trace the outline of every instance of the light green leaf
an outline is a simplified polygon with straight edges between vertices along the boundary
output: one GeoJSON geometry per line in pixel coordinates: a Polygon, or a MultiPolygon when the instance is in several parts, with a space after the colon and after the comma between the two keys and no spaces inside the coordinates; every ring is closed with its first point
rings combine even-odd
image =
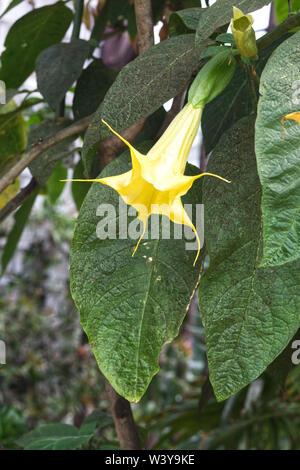
{"type": "Polygon", "coordinates": [[[210,267],[201,280],[199,291],[199,306],[205,328],[210,379],[218,400],[223,400],[234,394],[258,377],[286,346],[299,327],[300,323],[300,261],[286,264],[280,267],[259,269],[258,265],[262,253],[261,232],[261,190],[257,173],[254,149],[254,118],[244,118],[223,136],[209,160],[208,171],[220,174],[233,182],[225,186],[216,184],[215,180],[203,180],[203,199],[205,210],[205,237],[210,258],[210,267]]]}
{"type": "Polygon", "coordinates": [[[188,34],[168,39],[150,48],[124,67],[107,93],[102,104],[97,110],[94,118],[85,135],[83,150],[83,159],[85,168],[89,174],[100,141],[111,134],[105,125],[101,122],[101,118],[108,122],[118,133],[127,128],[143,117],[149,116],[168,100],[176,95],[186,87],[194,71],[198,70],[201,61],[200,54],[206,45],[195,47],[194,42],[194,35],[188,34]]]}
{"type": "MultiPolygon", "coordinates": [[[[82,204],[91,185],[91,183],[85,182],[72,182],[71,185],[72,196],[78,210],[79,210],[82,204]]],[[[82,160],[80,160],[75,166],[72,178],[75,179],[84,179],[84,170],[82,162],[82,160]]]]}
{"type": "Polygon", "coordinates": [[[36,69],[38,89],[53,110],[57,111],[62,100],[69,89],[72,85],[79,77],[82,71],[83,66],[89,52],[90,46],[88,42],[78,39],[74,39],[69,43],[62,43],[53,45],[48,48],[43,50],[39,55],[36,61],[36,69]]]}
{"type": "Polygon", "coordinates": [[[68,424],[60,423],[56,424],[50,424],[42,425],[30,432],[24,435],[23,440],[25,444],[25,450],[73,450],[86,443],[90,440],[93,434],[95,427],[94,425],[87,426],[87,424],[80,429],[68,424]]]}
{"type": "Polygon", "coordinates": [[[276,49],[267,64],[261,77],[260,93],[261,97],[259,101],[255,145],[259,175],[263,190],[262,205],[263,227],[263,258],[260,266],[276,266],[298,259],[300,255],[300,167],[299,163],[300,155],[300,125],[294,121],[285,121],[285,135],[283,139],[283,129],[280,121],[285,115],[300,110],[299,90],[300,64],[300,31],[292,36],[276,49]]]}
{"type": "Polygon", "coordinates": [[[67,178],[67,168],[63,165],[61,161],[59,161],[55,167],[51,175],[47,181],[46,183],[46,187],[49,198],[51,202],[51,203],[55,203],[61,194],[64,188],[65,184],[65,182],[61,181],[67,178]]]}
{"type": "MultiPolygon", "coordinates": [[[[100,204],[111,204],[115,207],[116,215],[110,214],[111,224],[117,222],[116,237],[119,233],[119,199],[117,192],[99,183],[93,183],[82,205],[71,247],[70,267],[72,296],[80,312],[81,324],[87,335],[100,369],[118,393],[131,401],[137,402],[145,392],[152,378],[158,371],[158,358],[164,344],[171,341],[177,335],[199,277],[200,262],[193,268],[195,251],[185,250],[185,240],[169,239],[151,239],[142,241],[134,257],[132,253],[137,241],[125,236],[121,239],[99,239],[96,234],[97,224],[101,224],[97,209],[100,204]]],[[[100,177],[122,173],[130,169],[130,157],[127,151],[105,168],[100,177]]],[[[201,186],[199,179],[199,185],[195,183],[184,202],[194,203],[199,202],[199,190],[201,186]]],[[[149,145],[138,146],[140,151],[149,150],[149,145]]],[[[131,216],[127,218],[132,227],[135,217],[131,216]]]]}
{"type": "Polygon", "coordinates": [[[63,2],[59,0],[56,4],[35,9],[22,17],[10,28],[5,41],[5,50],[1,56],[0,80],[4,80],[7,89],[14,88],[18,88],[33,71],[36,58],[43,49],[45,49],[51,45],[61,41],[67,30],[73,18],[73,14],[71,10],[65,6],[63,2]]]}
{"type": "Polygon", "coordinates": [[[269,0],[218,0],[201,15],[196,32],[196,42],[202,41],[210,37],[212,33],[225,24],[230,22],[233,16],[233,6],[242,10],[244,14],[249,13],[261,8],[271,2],[269,0]]]}
{"type": "MultiPolygon", "coordinates": [[[[283,22],[288,16],[289,12],[289,2],[286,0],[276,0],[274,1],[275,11],[275,16],[277,24],[279,24],[283,22]]],[[[291,12],[294,13],[298,12],[300,9],[300,0],[290,0],[291,8],[291,12]]]]}

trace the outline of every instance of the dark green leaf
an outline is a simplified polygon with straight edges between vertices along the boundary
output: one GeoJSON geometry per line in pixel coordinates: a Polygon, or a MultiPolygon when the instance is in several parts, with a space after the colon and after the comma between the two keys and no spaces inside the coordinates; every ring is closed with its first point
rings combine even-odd
{"type": "Polygon", "coordinates": [[[23,204],[18,210],[14,216],[15,222],[9,234],[2,254],[1,263],[1,274],[3,274],[6,268],[14,253],[20,238],[22,234],[30,214],[32,208],[36,198],[38,191],[36,190],[23,204]]]}
{"type": "MultiPolygon", "coordinates": [[[[205,106],[201,123],[203,135],[204,144],[207,154],[215,147],[223,133],[231,127],[236,122],[243,117],[249,115],[252,110],[251,98],[249,92],[247,78],[244,69],[239,66],[236,71],[231,81],[224,91],[210,103],[205,106]]],[[[259,59],[255,66],[255,69],[259,77],[267,61],[273,51],[286,37],[278,40],[273,44],[259,53],[259,59]]],[[[209,48],[204,51],[205,53],[209,48]]]]}
{"type": "Polygon", "coordinates": [[[205,328],[210,378],[217,400],[223,400],[237,392],[259,376],[266,368],[283,350],[300,326],[300,298],[299,294],[300,276],[299,261],[276,268],[258,268],[260,258],[262,253],[261,232],[261,190],[257,173],[254,149],[254,118],[243,118],[220,141],[209,161],[208,171],[219,174],[231,180],[232,184],[220,184],[217,179],[203,181],[203,196],[205,211],[205,237],[210,257],[210,267],[201,280],[199,292],[199,304],[205,328]]]}
{"type": "Polygon", "coordinates": [[[5,50],[1,56],[0,80],[3,80],[6,84],[7,89],[12,88],[18,88],[33,71],[34,67],[35,61],[40,52],[51,45],[61,41],[67,30],[72,20],[73,16],[72,11],[65,6],[63,2],[60,1],[53,5],[35,9],[21,18],[13,25],[9,31],[5,41],[5,50]]]}
{"type": "MultiPolygon", "coordinates": [[[[129,237],[103,240],[97,237],[96,228],[100,221],[97,211],[99,204],[112,204],[117,212],[115,217],[112,213],[111,224],[117,223],[116,234],[119,235],[119,198],[117,192],[99,183],[93,183],[81,208],[71,248],[70,268],[71,272],[71,290],[73,298],[80,312],[81,323],[86,333],[100,368],[117,392],[131,401],[138,401],[145,392],[152,378],[158,371],[158,358],[164,344],[171,341],[177,335],[199,277],[199,264],[193,268],[194,251],[185,251],[185,240],[167,239],[150,239],[142,243],[133,258],[132,251],[137,242],[129,237]]],[[[122,173],[130,169],[130,157],[127,151],[105,168],[100,177],[122,173]]],[[[183,202],[194,203],[199,202],[199,185],[195,184],[183,202]]],[[[135,217],[129,216],[128,220],[130,224],[135,224],[135,217]]],[[[145,152],[145,144],[138,149],[145,152]]]]}
{"type": "Polygon", "coordinates": [[[260,266],[275,266],[300,258],[300,167],[299,163],[300,153],[300,125],[294,121],[285,121],[285,135],[283,139],[283,129],[280,120],[287,114],[300,110],[299,90],[300,60],[300,31],[292,36],[276,49],[266,65],[261,78],[260,92],[261,96],[258,108],[258,116],[256,124],[256,152],[259,175],[263,190],[262,205],[263,227],[263,258],[260,266]]]}
{"type": "Polygon", "coordinates": [[[49,198],[51,202],[51,203],[55,203],[61,194],[64,188],[65,184],[65,182],[60,181],[67,178],[67,168],[63,165],[61,161],[59,161],[46,183],[46,187],[49,198]]]}
{"type": "Polygon", "coordinates": [[[100,59],[96,59],[83,71],[78,81],[76,86],[73,104],[73,110],[75,119],[80,119],[91,114],[96,111],[98,107],[101,103],[106,93],[117,77],[118,72],[107,68],[100,59]]]}
{"type": "Polygon", "coordinates": [[[80,430],[74,426],[68,424],[58,423],[50,424],[42,425],[24,436],[23,441],[25,445],[25,450],[73,450],[83,444],[87,443],[92,437],[94,430],[94,426],[83,426],[80,430]]]}
{"type": "Polygon", "coordinates": [[[9,4],[8,6],[0,16],[0,18],[1,20],[3,16],[12,9],[16,6],[20,4],[23,0],[12,0],[9,4]]]}
{"type": "Polygon", "coordinates": [[[85,136],[83,151],[83,157],[85,168],[89,174],[100,140],[112,134],[101,121],[101,117],[105,120],[118,132],[127,128],[141,118],[151,114],[167,101],[184,89],[192,75],[199,67],[201,61],[200,54],[205,46],[194,47],[194,36],[189,34],[172,38],[150,48],[144,53],[124,67],[107,93],[104,100],[88,129],[85,136]]]}
{"type": "Polygon", "coordinates": [[[182,34],[186,34],[196,31],[197,27],[200,17],[204,9],[200,8],[188,8],[188,9],[177,11],[171,14],[169,21],[169,32],[170,36],[174,36],[182,34]]]}
{"type": "Polygon", "coordinates": [[[88,55],[90,47],[89,42],[78,39],[74,39],[69,43],[62,43],[53,45],[41,52],[36,61],[36,69],[38,88],[45,99],[54,110],[57,111],[62,100],[73,83],[77,80],[81,73],[85,61],[88,55]]]}
{"type": "MultiPolygon", "coordinates": [[[[60,143],[52,147],[51,147],[31,163],[29,167],[32,174],[37,180],[41,186],[44,186],[59,160],[63,158],[68,150],[70,145],[76,137],[76,136],[67,139],[60,143]]],[[[31,130],[28,137],[28,148],[38,143],[40,139],[43,139],[55,134],[69,125],[71,121],[65,118],[58,118],[54,121],[45,121],[31,130]]]]}
{"type": "MultiPolygon", "coordinates": [[[[71,189],[73,198],[77,208],[79,210],[82,204],[91,185],[91,183],[87,182],[72,182],[72,184],[71,189]]],[[[80,160],[75,167],[74,170],[72,178],[75,179],[84,179],[84,170],[82,162],[82,160],[80,160]]]]}
{"type": "Polygon", "coordinates": [[[220,27],[230,22],[233,16],[233,6],[242,10],[244,14],[249,13],[261,8],[271,2],[269,0],[218,0],[201,15],[198,25],[196,35],[196,43],[204,40],[211,36],[211,34],[215,31],[220,27]]]}

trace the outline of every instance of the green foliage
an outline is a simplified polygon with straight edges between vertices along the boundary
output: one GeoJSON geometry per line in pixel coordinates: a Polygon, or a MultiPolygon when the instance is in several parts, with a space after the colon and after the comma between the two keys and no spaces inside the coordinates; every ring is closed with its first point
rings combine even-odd
{"type": "MultiPolygon", "coordinates": [[[[59,160],[60,160],[68,153],[70,145],[75,138],[70,138],[50,148],[46,151],[37,159],[32,162],[29,167],[32,174],[34,176],[41,186],[44,186],[51,175],[59,160]]],[[[70,120],[66,118],[58,118],[52,121],[48,120],[41,123],[30,130],[29,137],[28,148],[34,145],[38,145],[40,141],[52,135],[70,125],[70,120]]]]}
{"type": "Polygon", "coordinates": [[[79,119],[89,115],[96,111],[103,100],[108,90],[115,80],[117,75],[117,71],[108,69],[100,59],[95,59],[81,74],[77,82],[73,103],[73,110],[75,118],[79,119]]]}
{"type": "Polygon", "coordinates": [[[247,0],[237,0],[234,2],[230,0],[217,1],[217,2],[204,12],[199,21],[196,33],[196,41],[200,42],[207,38],[211,36],[212,33],[225,24],[230,22],[233,16],[233,6],[242,10],[244,14],[254,11],[270,3],[270,0],[253,0],[250,2],[247,0]]]}
{"type": "Polygon", "coordinates": [[[26,428],[26,422],[22,413],[17,409],[10,405],[11,406],[6,406],[0,407],[0,440],[1,444],[7,449],[14,448],[15,446],[15,442],[24,432],[26,428]]]}
{"type": "Polygon", "coordinates": [[[150,115],[164,103],[175,95],[182,91],[192,74],[200,65],[200,56],[201,48],[194,46],[194,35],[182,35],[167,40],[150,48],[144,53],[124,67],[107,93],[102,104],[98,109],[85,137],[83,149],[83,157],[86,170],[90,172],[98,144],[102,139],[110,135],[110,131],[100,120],[103,119],[119,132],[127,128],[141,118],[150,115]],[[161,93],[156,93],[159,88],[161,93]]]}
{"type": "Polygon", "coordinates": [[[23,204],[14,215],[15,222],[11,230],[8,235],[3,251],[1,261],[1,274],[4,273],[9,262],[12,258],[20,238],[22,234],[28,220],[29,216],[37,195],[37,191],[35,191],[23,204]]]}
{"type": "Polygon", "coordinates": [[[53,5],[40,8],[34,10],[18,20],[11,28],[5,40],[5,50],[1,56],[0,80],[3,80],[6,84],[7,89],[12,88],[18,88],[34,70],[35,61],[41,51],[58,42],[62,39],[68,28],[72,19],[72,12],[60,1],[53,5]]]}
{"type": "Polygon", "coordinates": [[[8,6],[0,16],[0,19],[7,13],[16,6],[20,4],[23,0],[12,0],[9,4],[8,6]]]}
{"type": "Polygon", "coordinates": [[[74,82],[79,78],[85,61],[88,55],[90,47],[89,42],[77,39],[73,39],[70,43],[62,43],[53,45],[41,52],[37,58],[35,66],[37,77],[38,88],[41,93],[50,106],[57,112],[58,108],[66,93],[74,82]]]}
{"type": "MultiPolygon", "coordinates": [[[[86,333],[100,368],[116,390],[131,401],[138,401],[144,393],[152,378],[158,371],[158,357],[163,345],[171,340],[177,335],[199,277],[199,268],[191,268],[195,253],[184,249],[184,240],[175,240],[172,235],[170,240],[156,239],[142,242],[135,256],[130,256],[137,241],[123,236],[119,224],[116,230],[116,239],[101,239],[97,237],[96,228],[107,222],[110,227],[124,217],[119,214],[119,198],[115,190],[94,182],[81,208],[71,248],[71,287],[72,295],[81,315],[81,323],[86,333]],[[110,213],[101,221],[97,215],[97,208],[100,202],[104,204],[113,204],[116,213],[110,213]],[[129,271],[134,274],[128,276],[129,271]]],[[[126,172],[130,167],[129,151],[126,151],[102,172],[101,177],[126,172]]],[[[196,184],[194,189],[188,195],[185,202],[192,203],[200,201],[196,184]]],[[[132,227],[138,238],[141,226],[130,216],[128,230],[132,227]]],[[[145,148],[145,144],[140,149],[145,148]]]]}
{"type": "Polygon", "coordinates": [[[22,113],[18,110],[13,100],[12,100],[0,109],[0,174],[3,170],[3,166],[10,163],[9,160],[13,159],[12,163],[21,156],[16,157],[16,154],[25,150],[27,142],[26,127],[22,113]]]}
{"type": "MultiPolygon", "coordinates": [[[[289,5],[288,1],[284,0],[275,0],[274,3],[275,9],[275,13],[276,21],[278,24],[283,22],[288,16],[289,12],[289,5]]],[[[298,0],[292,0],[290,1],[291,7],[291,13],[295,13],[299,11],[300,9],[300,1],[298,0]]]]}
{"type": "Polygon", "coordinates": [[[210,370],[210,377],[217,399],[222,400],[235,393],[260,375],[265,369],[286,346],[299,327],[299,313],[300,303],[299,290],[300,276],[299,261],[276,268],[259,268],[262,253],[261,234],[261,191],[257,173],[254,149],[254,118],[244,118],[223,136],[210,159],[208,170],[214,172],[218,169],[226,177],[231,179],[232,183],[224,188],[212,182],[205,181],[203,185],[203,196],[206,218],[206,239],[211,265],[200,283],[199,296],[199,307],[202,315],[206,333],[208,359],[210,370]]]}
{"type": "Polygon", "coordinates": [[[300,125],[294,121],[285,121],[284,125],[286,129],[284,135],[281,121],[284,116],[299,109],[299,93],[297,87],[300,69],[299,62],[300,57],[299,48],[300,33],[298,32],[288,39],[276,49],[265,67],[261,77],[260,91],[261,97],[259,103],[256,125],[256,132],[255,147],[257,159],[258,170],[263,191],[262,200],[263,234],[263,249],[264,253],[260,266],[278,266],[299,259],[300,255],[299,245],[300,233],[300,169],[299,164],[300,150],[299,146],[300,132],[300,125]]]}

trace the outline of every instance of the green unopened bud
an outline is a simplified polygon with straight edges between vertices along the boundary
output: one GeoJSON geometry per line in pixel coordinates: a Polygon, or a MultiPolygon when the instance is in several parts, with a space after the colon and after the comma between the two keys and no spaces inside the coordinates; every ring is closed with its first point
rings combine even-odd
{"type": "Polygon", "coordinates": [[[188,98],[188,102],[192,103],[194,107],[204,108],[205,105],[211,101],[222,92],[231,80],[235,70],[236,62],[234,58],[230,56],[230,51],[222,51],[209,60],[201,69],[192,84],[189,91],[188,98]]]}
{"type": "Polygon", "coordinates": [[[246,58],[255,57],[258,51],[256,43],[255,31],[252,27],[253,23],[253,19],[251,15],[244,15],[242,11],[235,7],[233,7],[233,18],[231,24],[231,30],[235,40],[236,45],[241,55],[246,58]]]}

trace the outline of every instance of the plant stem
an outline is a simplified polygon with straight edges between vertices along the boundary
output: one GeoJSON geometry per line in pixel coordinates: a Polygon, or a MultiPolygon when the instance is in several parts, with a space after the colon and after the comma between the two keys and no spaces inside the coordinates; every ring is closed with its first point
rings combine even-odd
{"type": "Polygon", "coordinates": [[[297,13],[297,14],[289,16],[286,20],[279,25],[273,30],[261,38],[257,40],[257,46],[259,51],[267,47],[292,29],[298,26],[300,26],[300,13],[297,13]]]}
{"type": "Polygon", "coordinates": [[[34,160],[45,151],[70,137],[78,135],[85,131],[92,119],[93,115],[86,117],[59,131],[54,135],[44,140],[33,145],[32,149],[25,153],[23,157],[0,179],[0,192],[1,192],[16,179],[17,176],[34,160]]]}
{"type": "Polygon", "coordinates": [[[109,382],[105,378],[105,385],[108,398],[118,438],[120,445],[123,450],[141,450],[141,446],[140,441],[138,434],[136,425],[134,421],[130,404],[127,400],[119,395],[112,387],[109,382]]]}
{"type": "Polygon", "coordinates": [[[151,0],[135,0],[134,4],[138,35],[139,53],[140,54],[150,47],[154,44],[153,22],[152,15],[152,11],[151,0]]]}

